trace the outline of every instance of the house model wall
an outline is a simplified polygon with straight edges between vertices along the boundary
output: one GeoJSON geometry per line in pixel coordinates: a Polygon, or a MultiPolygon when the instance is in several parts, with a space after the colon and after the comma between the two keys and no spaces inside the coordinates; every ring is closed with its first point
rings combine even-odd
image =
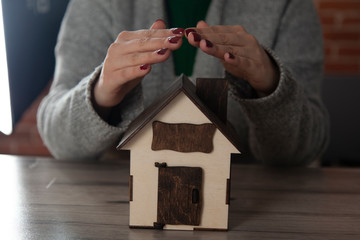
{"type": "MultiPolygon", "coordinates": [[[[128,142],[120,143],[121,149],[130,149],[130,227],[137,228],[156,228],[190,230],[202,230],[207,229],[228,230],[228,220],[230,181],[230,166],[232,153],[239,153],[238,149],[229,140],[224,134],[194,102],[185,91],[180,91],[143,126],[134,134],[128,142]],[[211,150],[206,152],[193,151],[187,152],[165,149],[154,151],[155,127],[161,124],[173,126],[177,124],[192,126],[196,129],[203,125],[214,129],[211,150]],[[172,176],[172,180],[167,178],[160,173],[164,167],[178,171],[180,166],[186,173],[188,180],[181,180],[183,184],[190,188],[189,192],[177,194],[188,194],[188,196],[174,196],[173,190],[179,187],[176,180],[180,176],[172,176]],[[170,189],[162,189],[166,184],[170,189]],[[192,181],[197,182],[198,186],[193,185],[192,181]],[[186,211],[192,211],[197,213],[186,213],[186,211]],[[165,219],[171,223],[161,222],[165,219]]],[[[166,136],[171,138],[177,136],[166,136]]],[[[186,137],[182,140],[187,141],[186,137]]]]}

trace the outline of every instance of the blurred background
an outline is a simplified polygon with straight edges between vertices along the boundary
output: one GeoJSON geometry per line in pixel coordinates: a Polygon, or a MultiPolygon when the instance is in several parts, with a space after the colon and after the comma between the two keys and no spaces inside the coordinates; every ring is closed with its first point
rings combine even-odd
{"type": "MultiPolygon", "coordinates": [[[[53,0],[2,0],[3,14],[7,48],[10,83],[10,88],[12,93],[13,117],[14,126],[13,133],[9,136],[0,132],[0,154],[30,155],[39,156],[50,156],[49,152],[42,142],[36,127],[36,112],[41,99],[46,95],[52,76],[54,68],[54,48],[61,20],[67,6],[68,0],[57,1],[53,0]]],[[[359,91],[360,87],[360,0],[313,0],[318,12],[322,24],[325,46],[325,74],[323,84],[323,98],[330,114],[331,126],[331,144],[322,159],[322,166],[360,166],[360,146],[357,138],[360,134],[360,95],[359,91]]],[[[4,117],[4,113],[0,113],[0,118],[4,117]]]]}

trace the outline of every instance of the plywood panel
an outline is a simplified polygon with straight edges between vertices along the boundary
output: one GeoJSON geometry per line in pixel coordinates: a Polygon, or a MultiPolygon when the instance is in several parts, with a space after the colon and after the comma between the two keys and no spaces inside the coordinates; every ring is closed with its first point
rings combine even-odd
{"type": "Polygon", "coordinates": [[[157,222],[162,224],[185,225],[190,225],[199,226],[201,218],[202,194],[202,169],[197,167],[163,167],[159,169],[158,194],[158,211],[157,222]]]}
{"type": "MultiPolygon", "coordinates": [[[[170,150],[152,151],[151,146],[153,136],[152,131],[152,122],[149,122],[126,146],[127,149],[131,149],[131,163],[130,174],[134,176],[133,183],[133,200],[130,204],[130,224],[134,226],[153,226],[153,223],[157,221],[157,195],[158,169],[154,167],[154,162],[166,162],[169,167],[179,166],[198,167],[203,168],[203,199],[207,200],[203,202],[202,219],[199,228],[212,228],[227,229],[228,211],[229,205],[225,204],[227,180],[230,178],[230,153],[238,153],[238,151],[217,128],[213,139],[214,149],[210,154],[198,152],[184,153],[170,150]]],[[[184,123],[195,124],[212,123],[184,94],[180,93],[177,97],[162,110],[153,120],[170,123],[184,123]]],[[[163,229],[193,229],[193,227],[182,225],[166,225],[163,229]]]]}
{"type": "Polygon", "coordinates": [[[152,150],[156,151],[159,150],[172,150],[180,152],[199,152],[208,153],[212,152],[213,148],[213,138],[216,128],[213,124],[208,123],[197,125],[198,124],[181,123],[175,124],[165,123],[158,121],[154,121],[152,125],[153,129],[153,133],[152,150]]]}

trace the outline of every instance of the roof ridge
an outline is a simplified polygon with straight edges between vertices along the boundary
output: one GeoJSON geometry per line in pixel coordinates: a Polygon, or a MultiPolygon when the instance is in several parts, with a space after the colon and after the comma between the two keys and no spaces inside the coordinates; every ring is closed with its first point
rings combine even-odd
{"type": "Polygon", "coordinates": [[[117,147],[117,149],[120,149],[131,140],[131,138],[135,135],[150,121],[164,108],[181,92],[183,92],[199,109],[224,135],[240,152],[240,142],[236,134],[231,127],[230,124],[227,124],[221,121],[219,117],[214,114],[209,108],[199,97],[196,93],[196,88],[189,78],[182,73],[179,78],[174,81],[170,86],[166,92],[156,100],[147,108],[129,125],[128,130],[124,134],[122,138],[117,147]]]}

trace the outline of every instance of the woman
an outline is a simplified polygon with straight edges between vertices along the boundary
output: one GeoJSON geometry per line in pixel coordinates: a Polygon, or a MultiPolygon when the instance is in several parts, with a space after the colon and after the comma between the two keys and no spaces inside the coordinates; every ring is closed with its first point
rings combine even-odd
{"type": "MultiPolygon", "coordinates": [[[[323,59],[322,35],[316,12],[311,0],[241,1],[212,0],[208,8],[205,20],[184,31],[183,26],[167,29],[164,21],[155,19],[172,19],[164,1],[73,0],[69,5],[59,35],[56,51],[56,67],[54,80],[48,96],[43,100],[38,113],[38,127],[45,143],[56,158],[95,158],[119,139],[130,123],[137,115],[168,87],[175,78],[173,55],[187,40],[193,47],[198,48],[191,78],[204,77],[226,77],[230,82],[230,97],[228,105],[228,119],[235,128],[242,141],[245,156],[267,164],[280,165],[305,165],[322,155],[328,141],[328,117],[320,97],[323,59]],[[151,21],[153,26],[146,30],[151,21]]],[[[189,4],[185,9],[192,9],[189,4]]]]}

